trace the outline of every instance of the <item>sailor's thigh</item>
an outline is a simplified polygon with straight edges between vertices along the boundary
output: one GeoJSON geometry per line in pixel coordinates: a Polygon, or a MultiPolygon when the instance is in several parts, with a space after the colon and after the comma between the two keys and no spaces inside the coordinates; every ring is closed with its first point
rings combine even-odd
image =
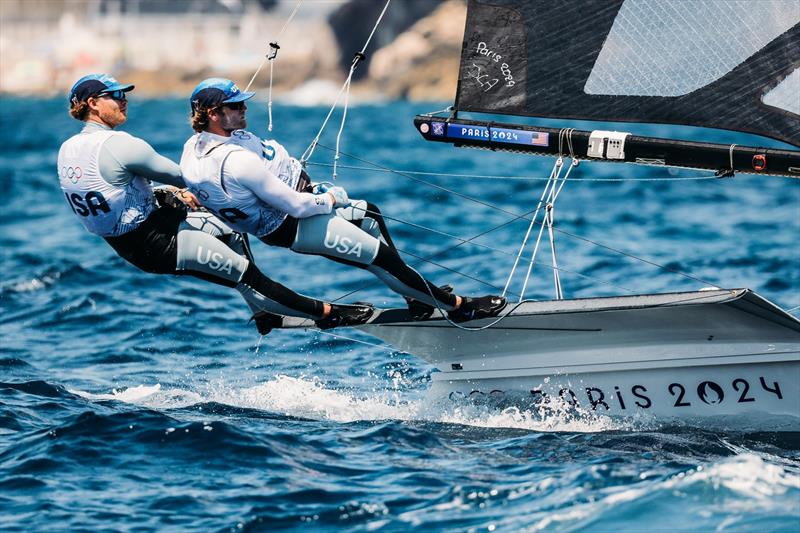
{"type": "Polygon", "coordinates": [[[353,222],[361,220],[365,217],[367,210],[367,202],[364,200],[354,200],[350,199],[350,206],[334,209],[337,216],[349,221],[353,222]]]}
{"type": "Polygon", "coordinates": [[[233,230],[213,214],[205,212],[198,211],[188,213],[184,222],[187,225],[211,235],[218,237],[224,235],[230,234],[233,230]]]}
{"type": "Polygon", "coordinates": [[[301,253],[326,255],[362,264],[371,264],[377,255],[380,245],[380,241],[362,230],[347,220],[334,214],[321,215],[300,219],[298,223],[297,235],[291,249],[301,253]]]}
{"type": "Polygon", "coordinates": [[[224,278],[235,283],[239,281],[247,268],[249,263],[246,258],[238,254],[224,243],[208,233],[189,227],[182,227],[179,231],[177,237],[177,270],[200,272],[211,276],[224,278]]]}

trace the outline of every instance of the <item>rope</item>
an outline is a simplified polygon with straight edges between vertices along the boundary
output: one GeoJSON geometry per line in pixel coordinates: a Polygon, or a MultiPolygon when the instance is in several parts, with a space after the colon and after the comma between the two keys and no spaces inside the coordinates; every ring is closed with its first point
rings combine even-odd
{"type": "Polygon", "coordinates": [[[273,78],[273,65],[280,47],[278,41],[296,14],[303,0],[298,0],[292,12],[277,35],[274,41],[269,43],[270,49],[261,62],[243,92],[247,92],[253,83],[267,60],[270,64],[270,71],[268,95],[268,131],[272,131],[273,127],[272,113],[273,99],[272,101],[273,78]]]}
{"type": "MultiPolygon", "coordinates": [[[[473,174],[447,173],[427,171],[417,171],[376,167],[376,168],[351,165],[341,165],[337,168],[364,171],[429,176],[449,178],[482,179],[506,181],[510,180],[529,181],[546,181],[550,178],[535,176],[506,176],[473,174]]],[[[718,176],[712,174],[687,177],[649,178],[573,178],[573,182],[647,182],[703,180],[717,180],[718,176]]],[[[334,165],[327,163],[306,161],[308,166],[330,167],[334,165]]],[[[341,154],[354,159],[360,159],[355,156],[340,151],[341,154]]],[[[334,149],[318,143],[319,147],[333,151],[334,149]]]]}
{"type": "Polygon", "coordinates": [[[334,333],[324,330],[317,330],[318,333],[330,336],[335,338],[362,344],[378,348],[395,353],[401,353],[403,354],[414,355],[410,353],[393,347],[386,344],[382,344],[374,343],[334,333]]]}
{"type": "MultiPolygon", "coordinates": [[[[554,165],[549,177],[548,182],[541,194],[540,198],[520,247],[510,272],[503,290],[502,295],[505,296],[517,267],[522,254],[527,243],[531,232],[544,201],[545,196],[547,192],[549,184],[560,171],[562,163],[560,156],[554,165]]],[[[520,295],[520,300],[522,299],[522,295],[520,295]]]]}
{"type": "MultiPolygon", "coordinates": [[[[405,172],[394,170],[374,162],[349,154],[341,152],[346,156],[363,163],[371,165],[377,169],[396,174],[438,190],[460,197],[509,215],[514,218],[507,223],[526,218],[531,212],[520,214],[501,208],[465,194],[434,184],[405,172]]],[[[554,231],[600,247],[610,251],[655,267],[707,285],[715,285],[715,284],[683,272],[668,268],[652,261],[638,257],[623,251],[571,233],[555,227],[554,231]]],[[[395,220],[400,223],[416,226],[423,230],[461,240],[460,238],[455,236],[398,219],[393,219],[384,214],[384,218],[395,220]]],[[[331,148],[320,144],[325,149],[331,150],[331,148]]],[[[500,252],[509,255],[507,251],[500,252]]]]}
{"type": "Polygon", "coordinates": [[[349,100],[349,94],[352,78],[356,68],[361,60],[365,59],[365,52],[390,4],[391,0],[387,0],[374,26],[361,50],[355,54],[348,75],[323,123],[314,139],[304,152],[300,161],[303,166],[309,158],[310,159],[329,120],[338,103],[343,91],[345,94],[345,99],[343,109],[342,119],[336,139],[336,145],[333,169],[333,179],[335,179],[337,174],[337,164],[340,157],[340,146],[341,136],[345,125],[349,100]]]}
{"type": "Polygon", "coordinates": [[[737,144],[731,144],[729,148],[729,169],[721,169],[715,173],[716,178],[734,177],[735,173],[734,168],[734,162],[733,158],[734,154],[734,149],[737,144]]]}
{"type": "MultiPolygon", "coordinates": [[[[432,261],[432,259],[466,244],[470,243],[478,238],[498,230],[529,215],[533,212],[531,211],[517,217],[512,218],[502,223],[487,230],[481,232],[470,238],[449,246],[447,246],[427,256],[420,256],[411,252],[398,248],[398,251],[411,256],[419,260],[419,262],[414,264],[415,267],[420,263],[425,262],[467,278],[471,279],[489,287],[496,288],[494,285],[457,270],[453,269],[432,261]]],[[[598,279],[578,272],[574,272],[563,269],[564,271],[592,281],[614,287],[627,292],[636,293],[631,289],[620,286],[607,281],[598,279]]],[[[378,284],[379,280],[373,280],[357,288],[334,299],[333,303],[353,295],[364,289],[378,284]]],[[[510,295],[519,296],[515,293],[509,292],[510,295]]]]}
{"type": "MultiPolygon", "coordinates": [[[[551,248],[553,255],[554,274],[556,286],[557,300],[560,293],[561,295],[560,280],[558,276],[557,264],[555,258],[555,243],[553,233],[552,216],[552,212],[556,198],[570,174],[573,168],[577,166],[577,159],[573,158],[570,166],[561,182],[561,185],[556,192],[556,188],[563,163],[560,156],[556,162],[558,170],[554,179],[549,185],[549,189],[548,197],[545,204],[546,210],[538,236],[533,250],[520,296],[520,302],[524,298],[524,294],[529,280],[541,240],[545,226],[548,225],[548,232],[550,236],[551,248]]],[[[546,193],[548,188],[546,184],[545,191],[546,193]]]]}
{"type": "MultiPolygon", "coordinates": [[[[381,215],[385,218],[403,224],[414,226],[461,241],[454,245],[446,247],[426,257],[421,256],[398,248],[397,251],[411,256],[423,262],[428,263],[456,274],[478,282],[491,288],[499,290],[499,287],[470,275],[435,262],[431,259],[467,243],[471,243],[505,255],[512,255],[512,253],[486,245],[473,242],[477,238],[497,230],[529,215],[530,212],[526,213],[480,233],[466,240],[462,238],[399,219],[365,209],[366,213],[381,215]]],[[[634,290],[591,276],[564,268],[558,266],[558,270],[601,284],[634,294],[634,290]]],[[[364,289],[378,284],[377,280],[367,283],[332,300],[336,302],[353,295],[364,289]]],[[[517,293],[509,292],[509,294],[517,296],[517,293]]],[[[550,265],[544,265],[552,268],[550,265]]]]}
{"type": "Polygon", "coordinates": [[[654,262],[631,254],[600,243],[584,237],[573,234],[563,229],[555,228],[557,232],[594,245],[624,256],[650,265],[666,271],[706,285],[716,286],[716,284],[684,272],[672,269],[654,262]]]}

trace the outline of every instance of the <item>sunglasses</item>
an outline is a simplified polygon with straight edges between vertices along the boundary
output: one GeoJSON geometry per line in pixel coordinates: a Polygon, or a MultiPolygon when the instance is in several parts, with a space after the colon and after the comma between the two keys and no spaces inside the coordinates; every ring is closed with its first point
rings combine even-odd
{"type": "Polygon", "coordinates": [[[119,101],[126,101],[127,99],[125,91],[119,90],[114,91],[106,92],[97,95],[98,98],[103,97],[108,97],[114,100],[119,101]]]}
{"type": "Polygon", "coordinates": [[[219,109],[224,107],[235,111],[240,111],[244,109],[245,108],[245,104],[244,100],[239,102],[229,103],[222,104],[215,109],[219,109]]]}

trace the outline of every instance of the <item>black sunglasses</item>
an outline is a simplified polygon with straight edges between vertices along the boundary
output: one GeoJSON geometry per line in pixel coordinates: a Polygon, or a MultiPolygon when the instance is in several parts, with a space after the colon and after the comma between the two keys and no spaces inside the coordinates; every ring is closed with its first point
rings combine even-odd
{"type": "Polygon", "coordinates": [[[104,92],[96,96],[99,97],[109,97],[114,100],[119,101],[126,101],[127,99],[125,91],[119,90],[115,90],[117,91],[104,92]]]}
{"type": "Polygon", "coordinates": [[[240,111],[244,109],[245,107],[245,103],[244,101],[240,101],[238,102],[228,103],[224,103],[215,109],[219,109],[223,107],[236,111],[240,111]]]}

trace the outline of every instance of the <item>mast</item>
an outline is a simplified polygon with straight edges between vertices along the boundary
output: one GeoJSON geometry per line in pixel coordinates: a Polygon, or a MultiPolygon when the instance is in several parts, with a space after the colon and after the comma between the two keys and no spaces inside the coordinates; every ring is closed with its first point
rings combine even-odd
{"type": "MultiPolygon", "coordinates": [[[[735,172],[800,178],[800,151],[661,138],[634,135],[622,132],[570,130],[574,154],[581,159],[659,165],[716,171],[721,176],[728,176],[735,172]]],[[[571,156],[565,145],[560,152],[558,138],[563,129],[526,125],[417,115],[414,120],[415,127],[426,140],[449,143],[457,147],[463,146],[531,154],[559,156],[571,156]]]]}

